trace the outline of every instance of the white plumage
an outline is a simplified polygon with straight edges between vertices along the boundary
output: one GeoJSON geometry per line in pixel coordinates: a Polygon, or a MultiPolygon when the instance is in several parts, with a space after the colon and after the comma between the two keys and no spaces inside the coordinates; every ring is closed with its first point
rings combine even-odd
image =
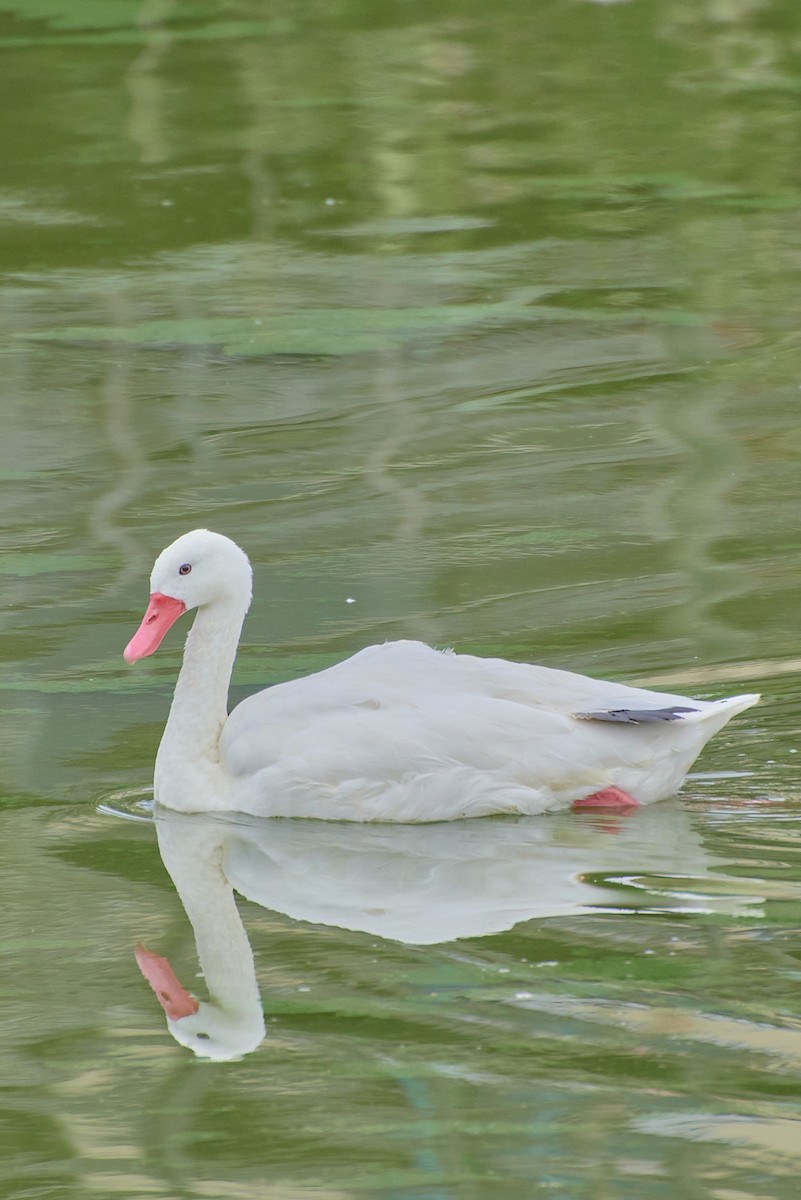
{"type": "Polygon", "coordinates": [[[325,671],[275,686],[250,697],[226,715],[227,690],[241,627],[251,599],[251,569],[246,555],[229,539],[203,529],[182,536],[159,555],[151,576],[151,602],[141,626],[124,653],[129,662],[154,652],[168,628],[186,609],[198,608],[156,762],[155,786],[158,803],[183,811],[233,810],[263,816],[275,815],[363,821],[437,821],[499,813],[537,814],[566,806],[604,788],[618,788],[645,804],[675,793],[705,742],[733,716],[759,700],[754,694],[707,702],[600,680],[549,668],[438,651],[412,640],[371,646],[325,671]]]}

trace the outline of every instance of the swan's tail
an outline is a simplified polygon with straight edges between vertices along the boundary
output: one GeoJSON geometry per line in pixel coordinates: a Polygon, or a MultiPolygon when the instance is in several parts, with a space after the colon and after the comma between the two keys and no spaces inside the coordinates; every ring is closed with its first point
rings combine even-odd
{"type": "Polygon", "coordinates": [[[700,721],[712,720],[716,717],[724,716],[724,720],[719,723],[719,728],[737,714],[758,703],[762,697],[759,693],[751,693],[724,699],[719,701],[705,702],[704,708],[692,714],[688,714],[686,719],[700,721]]]}

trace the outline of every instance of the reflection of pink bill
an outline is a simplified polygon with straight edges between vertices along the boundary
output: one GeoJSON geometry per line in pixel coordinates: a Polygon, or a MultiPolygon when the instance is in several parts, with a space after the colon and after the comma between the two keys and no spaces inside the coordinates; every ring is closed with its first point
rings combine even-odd
{"type": "Polygon", "coordinates": [[[160,1003],[167,1017],[171,1020],[177,1020],[197,1012],[199,1008],[199,1001],[189,993],[177,979],[167,959],[140,945],[135,950],[136,962],[160,1003]]]}

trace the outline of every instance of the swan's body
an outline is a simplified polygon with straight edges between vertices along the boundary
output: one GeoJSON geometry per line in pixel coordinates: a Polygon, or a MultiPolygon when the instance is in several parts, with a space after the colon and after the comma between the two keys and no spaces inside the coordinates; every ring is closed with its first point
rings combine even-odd
{"type": "Polygon", "coordinates": [[[151,605],[124,655],[130,663],[154,651],[171,624],[188,608],[198,607],[156,762],[155,789],[158,803],[183,811],[239,811],[261,816],[275,815],[365,821],[436,821],[498,813],[536,814],[565,807],[603,789],[617,789],[646,804],[675,793],[705,742],[733,716],[758,700],[751,694],[718,701],[694,700],[542,667],[436,651],[420,643],[403,641],[371,646],[327,670],[262,691],[226,714],[227,689],[241,628],[251,598],[251,569],[245,554],[227,537],[198,529],[178,539],[159,556],[151,575],[151,605]]]}

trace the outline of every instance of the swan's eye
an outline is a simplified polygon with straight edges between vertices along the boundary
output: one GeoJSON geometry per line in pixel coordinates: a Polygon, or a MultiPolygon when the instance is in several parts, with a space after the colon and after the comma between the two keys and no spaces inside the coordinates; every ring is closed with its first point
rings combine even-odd
{"type": "Polygon", "coordinates": [[[191,572],[192,568],[191,564],[185,563],[179,567],[179,574],[184,576],[189,574],[191,572]]]}

